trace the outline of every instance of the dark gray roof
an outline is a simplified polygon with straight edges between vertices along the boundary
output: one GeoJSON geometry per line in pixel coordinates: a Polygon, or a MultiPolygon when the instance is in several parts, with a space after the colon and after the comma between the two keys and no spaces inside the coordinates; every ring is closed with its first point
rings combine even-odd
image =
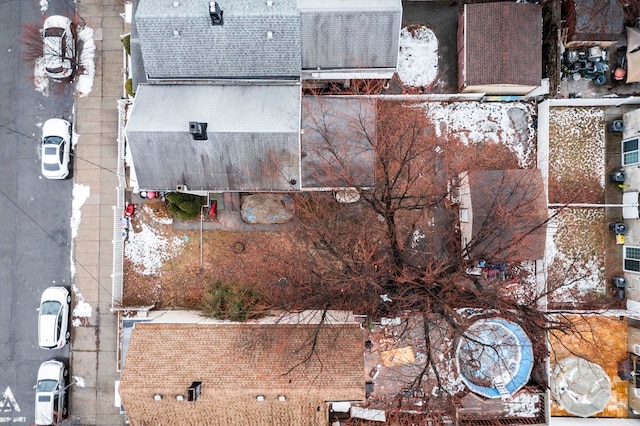
{"type": "Polygon", "coordinates": [[[375,140],[375,101],[372,97],[324,96],[303,96],[301,145],[302,153],[302,189],[333,189],[347,187],[373,187],[375,183],[375,171],[373,144],[375,140]]]}
{"type": "Polygon", "coordinates": [[[139,188],[147,190],[175,190],[177,185],[184,185],[193,190],[244,191],[287,191],[300,189],[300,142],[299,138],[301,89],[299,85],[255,85],[141,85],[138,90],[130,117],[125,128],[129,148],[133,158],[139,188]],[[190,121],[207,122],[208,141],[194,140],[189,132],[190,121]]]}
{"type": "Polygon", "coordinates": [[[269,7],[266,0],[219,0],[218,3],[223,12],[223,26],[213,26],[209,14],[209,0],[140,0],[136,12],[135,22],[137,27],[145,69],[150,79],[186,79],[299,77],[301,60],[300,35],[300,19],[295,0],[274,0],[269,7]]]}
{"type": "Polygon", "coordinates": [[[396,68],[399,48],[399,38],[402,16],[401,0],[298,0],[301,23],[302,69],[377,68],[396,68]]]}

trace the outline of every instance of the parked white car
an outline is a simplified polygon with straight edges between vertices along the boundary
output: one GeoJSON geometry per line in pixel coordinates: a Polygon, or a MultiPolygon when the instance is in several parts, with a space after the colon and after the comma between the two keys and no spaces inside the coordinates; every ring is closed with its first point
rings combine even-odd
{"type": "Polygon", "coordinates": [[[71,76],[74,70],[75,58],[75,42],[71,28],[71,20],[65,16],[57,15],[48,17],[45,21],[41,32],[43,40],[43,56],[45,64],[45,70],[48,76],[55,79],[63,79],[71,76]]]}
{"type": "Polygon", "coordinates": [[[38,338],[39,346],[44,349],[56,349],[64,347],[67,343],[70,336],[69,327],[69,311],[71,299],[70,293],[65,287],[57,286],[46,288],[42,294],[40,306],[38,309],[39,313],[38,324],[38,338]]]}
{"type": "Polygon", "coordinates": [[[41,364],[39,368],[37,377],[35,403],[35,425],[56,425],[61,423],[68,413],[67,384],[68,370],[63,362],[52,359],[41,364]]]}
{"type": "Polygon", "coordinates": [[[43,176],[49,179],[64,179],[69,176],[71,166],[70,162],[71,144],[71,124],[64,119],[54,118],[46,121],[42,127],[43,134],[41,144],[42,157],[41,162],[41,171],[43,176]]]}

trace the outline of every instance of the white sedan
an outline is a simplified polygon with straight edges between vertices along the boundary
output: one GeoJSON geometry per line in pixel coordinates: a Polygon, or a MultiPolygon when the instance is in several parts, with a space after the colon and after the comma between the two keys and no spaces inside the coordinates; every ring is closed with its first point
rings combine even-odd
{"type": "Polygon", "coordinates": [[[66,417],[68,412],[67,385],[68,370],[63,362],[52,359],[41,364],[39,368],[37,377],[35,403],[35,425],[56,425],[61,424],[62,420],[66,417]]]}
{"type": "Polygon", "coordinates": [[[65,287],[57,286],[46,288],[42,294],[40,306],[38,309],[39,313],[38,324],[38,338],[39,346],[44,349],[56,349],[64,347],[67,343],[70,336],[69,327],[69,311],[71,299],[70,293],[65,287]]]}
{"type": "Polygon", "coordinates": [[[71,166],[70,162],[71,144],[71,124],[64,119],[54,118],[46,121],[42,127],[43,134],[41,143],[42,155],[41,167],[42,175],[49,179],[64,179],[69,175],[71,166]]]}

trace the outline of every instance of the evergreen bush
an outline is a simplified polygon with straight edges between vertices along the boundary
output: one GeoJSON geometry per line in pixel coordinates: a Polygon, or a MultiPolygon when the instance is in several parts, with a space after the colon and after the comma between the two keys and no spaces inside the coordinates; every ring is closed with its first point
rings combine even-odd
{"type": "Polygon", "coordinates": [[[206,198],[197,195],[175,192],[171,192],[164,195],[169,204],[168,211],[174,216],[179,219],[186,220],[190,220],[196,218],[200,213],[200,209],[206,203],[206,198]]]}
{"type": "Polygon", "coordinates": [[[244,321],[251,319],[259,318],[261,315],[259,307],[262,297],[259,291],[251,288],[224,284],[217,281],[212,281],[209,285],[208,289],[204,292],[200,307],[204,316],[218,319],[236,321],[244,321]]]}

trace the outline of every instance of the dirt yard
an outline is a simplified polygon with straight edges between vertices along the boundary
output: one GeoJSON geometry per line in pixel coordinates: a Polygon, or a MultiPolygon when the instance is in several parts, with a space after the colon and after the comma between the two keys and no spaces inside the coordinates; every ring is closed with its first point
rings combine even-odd
{"type": "MultiPolygon", "coordinates": [[[[174,233],[163,204],[157,200],[146,200],[144,206],[138,206],[132,222],[128,244],[135,241],[136,235],[155,233],[155,240],[170,239],[177,244],[170,247],[165,246],[159,249],[165,254],[159,267],[148,273],[148,265],[131,260],[142,256],[125,256],[123,306],[131,306],[154,305],[159,308],[173,307],[196,308],[203,292],[209,282],[216,280],[241,284],[255,284],[272,279],[276,281],[277,277],[261,276],[263,262],[279,262],[283,258],[282,253],[293,249],[290,234],[274,232],[258,232],[240,233],[206,230],[202,232],[202,245],[199,231],[191,231],[174,233]],[[279,252],[279,257],[270,255],[279,252]]],[[[142,241],[135,244],[144,246],[145,263],[157,256],[154,252],[155,241],[142,241]]],[[[270,264],[275,270],[277,265],[270,264]]]]}

